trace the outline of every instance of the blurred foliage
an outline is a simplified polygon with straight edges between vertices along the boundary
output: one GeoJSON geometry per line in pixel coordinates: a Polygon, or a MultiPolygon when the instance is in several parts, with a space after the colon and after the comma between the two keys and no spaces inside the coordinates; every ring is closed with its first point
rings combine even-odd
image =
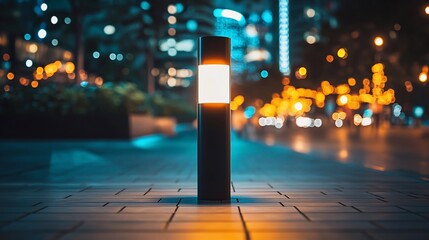
{"type": "Polygon", "coordinates": [[[167,95],[158,93],[157,93],[148,97],[147,104],[150,115],[157,116],[171,116],[176,118],[180,122],[184,122],[193,121],[196,117],[196,107],[184,103],[182,98],[177,95],[173,95],[171,94],[167,95]]]}
{"type": "Polygon", "coordinates": [[[118,84],[107,83],[100,87],[90,85],[86,87],[82,87],[78,85],[69,85],[51,84],[35,89],[17,86],[14,92],[0,94],[0,114],[5,114],[28,115],[34,114],[61,115],[63,116],[81,114],[128,114],[135,113],[146,114],[156,116],[168,116],[175,117],[180,121],[192,121],[195,117],[195,109],[187,104],[183,99],[175,95],[155,93],[154,95],[149,95],[140,90],[136,85],[132,83],[123,82],[118,84]]]}

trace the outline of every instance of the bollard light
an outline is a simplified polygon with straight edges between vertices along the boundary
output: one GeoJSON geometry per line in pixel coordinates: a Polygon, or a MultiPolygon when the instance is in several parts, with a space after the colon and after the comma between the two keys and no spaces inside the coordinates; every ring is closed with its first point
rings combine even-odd
{"type": "Polygon", "coordinates": [[[226,37],[210,36],[199,38],[198,65],[198,140],[198,201],[215,201],[230,202],[230,82],[230,39],[226,37]]]}

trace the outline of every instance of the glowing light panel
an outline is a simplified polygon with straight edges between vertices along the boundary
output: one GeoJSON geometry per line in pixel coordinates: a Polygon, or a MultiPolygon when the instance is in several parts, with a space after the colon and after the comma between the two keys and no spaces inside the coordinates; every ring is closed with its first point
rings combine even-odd
{"type": "Polygon", "coordinates": [[[229,65],[217,64],[209,64],[205,65],[198,65],[198,103],[230,103],[230,74],[229,65]]]}

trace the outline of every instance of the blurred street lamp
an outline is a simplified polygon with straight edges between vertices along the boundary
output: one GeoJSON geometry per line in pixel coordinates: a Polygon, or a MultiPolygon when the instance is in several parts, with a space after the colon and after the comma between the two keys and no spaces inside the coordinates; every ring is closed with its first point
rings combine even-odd
{"type": "Polygon", "coordinates": [[[382,48],[384,44],[384,39],[380,36],[376,36],[373,41],[376,47],[375,60],[377,62],[381,62],[382,60],[382,48]]]}
{"type": "Polygon", "coordinates": [[[199,38],[198,64],[198,120],[198,201],[230,201],[230,83],[230,39],[226,37],[209,36],[199,38]]]}
{"type": "Polygon", "coordinates": [[[428,77],[427,73],[423,72],[419,74],[419,81],[423,83],[427,82],[428,78],[428,77]]]}
{"type": "Polygon", "coordinates": [[[381,47],[384,43],[384,39],[382,37],[378,36],[374,38],[374,43],[377,47],[381,47]]]}
{"type": "Polygon", "coordinates": [[[425,7],[425,11],[426,15],[429,15],[429,5],[425,7]]]}
{"type": "Polygon", "coordinates": [[[340,48],[337,52],[337,56],[340,58],[345,59],[348,57],[347,49],[345,48],[340,48]]]}

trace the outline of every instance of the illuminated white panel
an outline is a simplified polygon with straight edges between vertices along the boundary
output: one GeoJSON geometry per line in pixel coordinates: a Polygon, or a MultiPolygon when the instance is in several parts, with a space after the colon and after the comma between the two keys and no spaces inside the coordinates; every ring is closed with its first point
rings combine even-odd
{"type": "Polygon", "coordinates": [[[229,65],[217,64],[209,64],[205,65],[198,65],[198,103],[230,103],[230,86],[229,82],[230,76],[230,72],[229,65]]]}
{"type": "Polygon", "coordinates": [[[290,63],[289,40],[289,0],[279,0],[279,69],[282,74],[286,75],[290,75],[290,63]]]}

